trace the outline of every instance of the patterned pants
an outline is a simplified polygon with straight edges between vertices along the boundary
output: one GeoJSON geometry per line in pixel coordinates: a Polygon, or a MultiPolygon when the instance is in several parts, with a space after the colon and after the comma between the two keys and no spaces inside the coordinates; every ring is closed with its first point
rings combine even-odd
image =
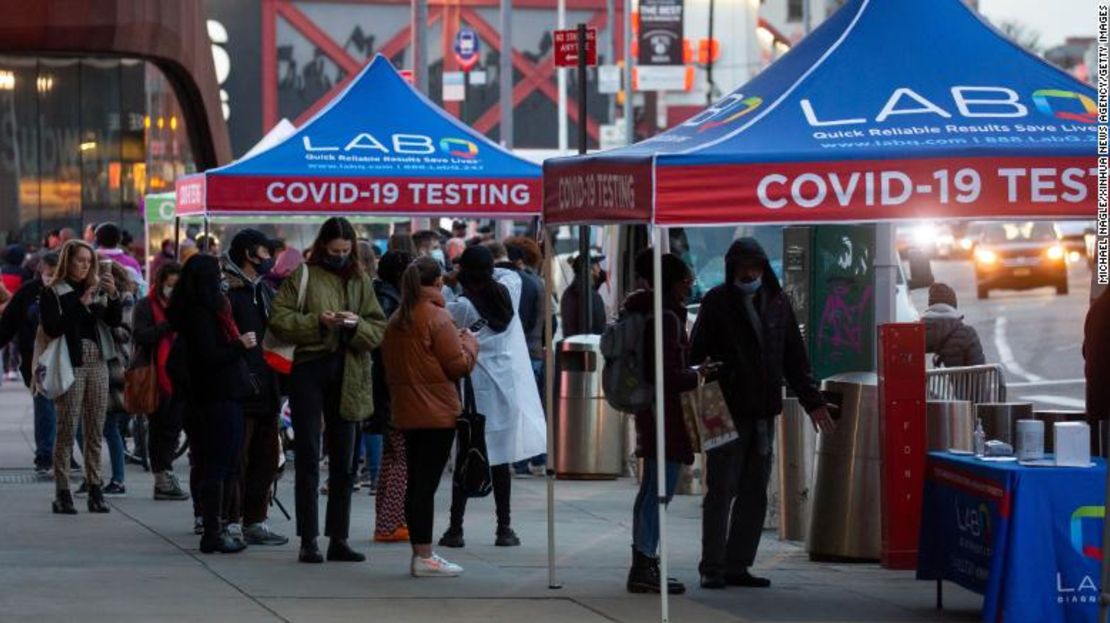
{"type": "Polygon", "coordinates": [[[97,344],[88,340],[82,340],[82,366],[74,369],[74,383],[67,392],[55,400],[57,416],[57,430],[53,454],[55,482],[57,491],[69,490],[69,468],[72,456],[75,430],[79,419],[83,422],[83,450],[87,485],[92,486],[101,486],[100,462],[109,390],[108,367],[101,354],[97,344]]]}
{"type": "Polygon", "coordinates": [[[405,439],[403,433],[397,430],[390,430],[386,435],[385,443],[379,476],[376,497],[376,513],[375,532],[384,536],[392,533],[405,524],[405,499],[408,477],[407,463],[405,449],[405,439]]]}

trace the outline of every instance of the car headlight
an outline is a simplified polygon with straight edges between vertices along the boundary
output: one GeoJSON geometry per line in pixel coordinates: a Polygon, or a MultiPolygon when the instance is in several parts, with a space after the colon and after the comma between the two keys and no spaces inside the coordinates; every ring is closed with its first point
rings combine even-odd
{"type": "Polygon", "coordinates": [[[1063,260],[1065,256],[1065,251],[1063,247],[1059,245],[1054,245],[1047,250],[1047,256],[1052,260],[1056,261],[1063,260]]]}
{"type": "Polygon", "coordinates": [[[976,250],[975,255],[977,261],[982,264],[993,264],[997,262],[998,258],[996,253],[990,250],[981,248],[976,250]]]}

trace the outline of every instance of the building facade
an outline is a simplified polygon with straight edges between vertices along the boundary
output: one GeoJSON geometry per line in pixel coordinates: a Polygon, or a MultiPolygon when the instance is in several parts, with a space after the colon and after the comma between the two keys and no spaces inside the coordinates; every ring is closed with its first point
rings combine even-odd
{"type": "Polygon", "coordinates": [[[229,161],[231,152],[220,104],[201,0],[91,0],[86,2],[1,0],[0,9],[6,17],[0,24],[0,243],[37,246],[51,229],[71,228],[79,232],[84,225],[112,220],[137,236],[141,231],[141,198],[148,193],[172,189],[176,176],[229,161]]]}

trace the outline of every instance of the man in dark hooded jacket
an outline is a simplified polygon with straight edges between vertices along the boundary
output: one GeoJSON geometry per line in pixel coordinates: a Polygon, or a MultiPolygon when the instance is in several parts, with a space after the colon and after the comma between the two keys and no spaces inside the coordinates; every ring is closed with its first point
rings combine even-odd
{"type": "MultiPolygon", "coordinates": [[[[1092,302],[1085,322],[1083,352],[1085,362],[1086,396],[1087,414],[1093,428],[1097,429],[1099,422],[1110,419],[1110,289],[1107,289],[1092,302]]],[[[1110,438],[1104,432],[1102,444],[1110,443],[1110,438]]]]}
{"type": "Polygon", "coordinates": [[[734,242],[726,256],[726,282],[705,294],[692,335],[692,363],[711,361],[721,364],[717,377],[740,438],[707,453],[707,490],[703,508],[702,560],[699,567],[702,587],[716,589],[728,586],[769,587],[770,581],[750,574],[760,540],[767,507],[767,489],[771,470],[774,418],[782,409],[782,387],[785,379],[819,429],[830,433],[835,427],[811,372],[807,352],[790,302],[784,294],[762,247],[751,237],[734,242]]]}
{"type": "Polygon", "coordinates": [[[246,361],[257,391],[242,403],[244,426],[241,475],[237,500],[233,498],[228,520],[235,527],[228,527],[233,536],[241,529],[246,542],[251,545],[284,545],[288,537],[273,532],[266,523],[272,486],[276,474],[280,449],[278,441],[279,389],[277,375],[264,360],[261,343],[268,326],[273,291],[263,278],[274,266],[273,251],[277,243],[255,229],[244,229],[234,236],[223,264],[224,278],[228,285],[227,295],[239,333],[254,332],[260,345],[248,351],[246,361]]]}

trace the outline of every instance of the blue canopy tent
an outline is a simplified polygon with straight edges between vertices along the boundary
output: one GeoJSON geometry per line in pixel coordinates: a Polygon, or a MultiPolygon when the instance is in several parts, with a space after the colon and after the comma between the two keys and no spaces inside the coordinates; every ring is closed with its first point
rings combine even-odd
{"type": "Polygon", "coordinates": [[[541,168],[510,153],[445,112],[405,82],[386,58],[377,55],[336,99],[283,141],[222,167],[179,179],[176,185],[178,215],[187,216],[343,214],[350,215],[376,214],[505,218],[539,216],[541,168]]]}
{"type": "MultiPolygon", "coordinates": [[[[663,227],[745,223],[865,222],[925,218],[1095,218],[1097,113],[1094,90],[1015,45],[958,0],[850,0],[838,12],[761,74],[682,124],[636,145],[590,155],[547,160],[544,165],[544,218],[547,226],[593,223],[647,223],[653,225],[655,275],[659,275],[663,227]]],[[[656,378],[662,378],[662,293],[655,288],[656,378]]],[[[665,512],[660,508],[662,577],[667,575],[665,512]]],[[[657,465],[664,463],[662,418],[657,418],[657,465]]],[[[656,405],[664,404],[662,383],[657,385],[656,405]]],[[[662,619],[668,619],[667,595],[663,591],[662,619]]]]}

